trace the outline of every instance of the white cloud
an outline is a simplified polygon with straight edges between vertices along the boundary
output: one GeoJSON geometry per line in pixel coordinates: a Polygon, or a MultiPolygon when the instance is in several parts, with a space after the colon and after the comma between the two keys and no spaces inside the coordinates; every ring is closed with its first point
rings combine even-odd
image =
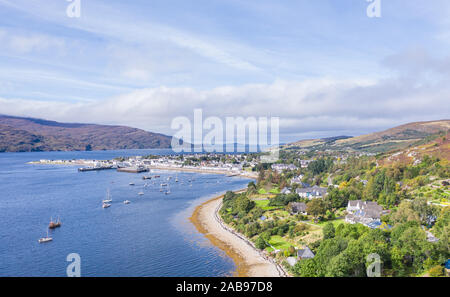
{"type": "Polygon", "coordinates": [[[64,39],[43,34],[30,33],[26,34],[17,32],[8,31],[4,29],[0,29],[0,47],[7,50],[14,52],[14,53],[25,54],[36,51],[50,50],[54,53],[56,51],[62,51],[65,47],[65,43],[64,39]]]}
{"type": "Polygon", "coordinates": [[[271,84],[261,84],[221,87],[208,90],[198,90],[191,88],[171,88],[163,87],[139,90],[100,102],[66,103],[19,100],[15,99],[0,99],[0,109],[2,113],[24,116],[41,117],[61,121],[106,123],[128,125],[169,134],[175,133],[169,129],[172,118],[180,116],[192,117],[194,108],[203,108],[204,117],[213,116],[224,118],[228,116],[277,116],[281,118],[281,135],[292,140],[306,135],[327,136],[342,134],[358,134],[411,121],[441,119],[449,116],[450,110],[447,103],[450,95],[450,88],[411,88],[406,85],[401,85],[401,81],[393,82],[371,82],[356,80],[344,80],[321,79],[298,82],[277,81],[271,84]]]}

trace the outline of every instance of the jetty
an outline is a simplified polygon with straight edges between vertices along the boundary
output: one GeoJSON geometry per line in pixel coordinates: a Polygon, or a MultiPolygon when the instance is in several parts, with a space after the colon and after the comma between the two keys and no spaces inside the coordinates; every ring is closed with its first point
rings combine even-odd
{"type": "Polygon", "coordinates": [[[149,169],[144,167],[127,167],[123,168],[118,168],[117,170],[118,172],[135,173],[149,172],[149,169]]]}
{"type": "Polygon", "coordinates": [[[104,170],[115,169],[113,166],[97,166],[95,167],[89,167],[79,168],[78,171],[81,172],[98,171],[104,170]]]}

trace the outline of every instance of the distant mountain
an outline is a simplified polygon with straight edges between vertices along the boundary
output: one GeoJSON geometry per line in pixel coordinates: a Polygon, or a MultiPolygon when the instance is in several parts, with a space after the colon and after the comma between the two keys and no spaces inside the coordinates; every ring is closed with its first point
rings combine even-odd
{"type": "Polygon", "coordinates": [[[327,149],[334,150],[346,150],[363,151],[376,153],[394,150],[403,149],[420,142],[428,137],[442,133],[447,134],[450,129],[450,120],[439,120],[441,121],[418,122],[406,124],[383,131],[355,137],[338,137],[322,139],[304,140],[286,145],[285,148],[293,148],[314,149],[323,150],[327,149]]]}
{"type": "Polygon", "coordinates": [[[122,126],[117,126],[71,123],[61,123],[47,120],[0,115],[0,152],[20,152],[43,151],[73,151],[131,149],[170,148],[171,142],[171,137],[161,134],[149,132],[139,129],[122,126]]]}

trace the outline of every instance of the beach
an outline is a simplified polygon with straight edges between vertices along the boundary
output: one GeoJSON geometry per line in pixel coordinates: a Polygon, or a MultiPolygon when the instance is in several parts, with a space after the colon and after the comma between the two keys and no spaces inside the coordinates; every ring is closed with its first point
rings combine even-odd
{"type": "Polygon", "coordinates": [[[223,195],[206,202],[198,206],[190,219],[197,229],[209,239],[213,245],[217,246],[227,254],[235,263],[237,268],[233,275],[239,277],[279,277],[286,276],[282,268],[273,262],[273,260],[264,255],[258,250],[241,235],[237,234],[223,223],[219,216],[218,212],[222,204],[223,195]]]}

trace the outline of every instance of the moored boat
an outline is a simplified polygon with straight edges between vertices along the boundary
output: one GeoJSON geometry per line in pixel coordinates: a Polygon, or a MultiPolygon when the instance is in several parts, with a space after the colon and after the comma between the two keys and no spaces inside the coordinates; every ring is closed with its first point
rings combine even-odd
{"type": "Polygon", "coordinates": [[[47,228],[47,236],[39,239],[38,242],[41,243],[45,243],[49,242],[53,240],[50,236],[49,238],[48,230],[47,228]]]}
{"type": "Polygon", "coordinates": [[[61,223],[59,219],[59,218],[58,216],[58,221],[54,222],[53,222],[52,217],[48,227],[50,229],[55,229],[61,227],[62,224],[61,223]]]}

